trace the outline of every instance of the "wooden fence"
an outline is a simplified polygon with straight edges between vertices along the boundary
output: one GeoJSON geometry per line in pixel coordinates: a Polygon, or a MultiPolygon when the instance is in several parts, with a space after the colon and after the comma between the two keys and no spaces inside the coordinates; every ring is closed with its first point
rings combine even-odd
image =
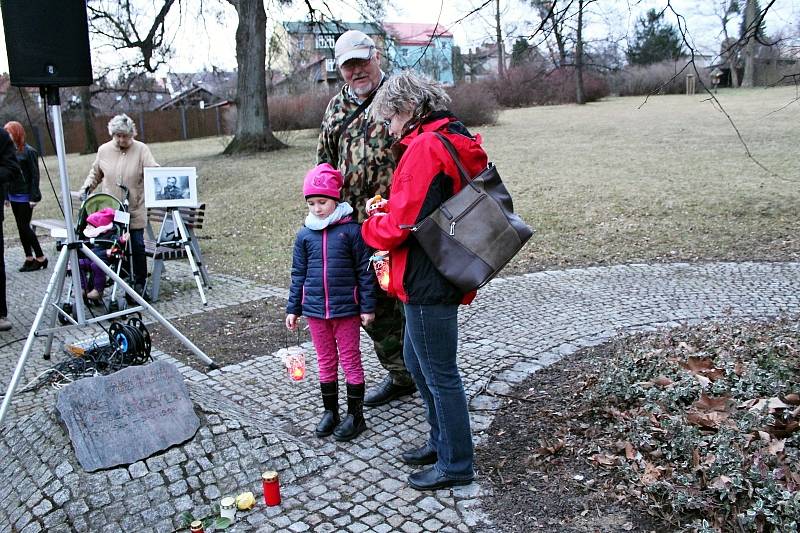
{"type": "MultiPolygon", "coordinates": [[[[235,109],[231,107],[219,107],[210,109],[182,108],[160,111],[126,113],[135,121],[138,132],[137,139],[146,143],[166,142],[232,134],[234,123],[235,109]]],[[[67,153],[82,152],[85,146],[85,131],[83,121],[78,117],[65,117],[63,125],[66,149],[67,153]]],[[[46,131],[41,128],[35,128],[34,132],[28,132],[28,142],[38,148],[44,155],[54,155],[55,151],[46,131]]],[[[109,140],[107,124],[114,115],[94,116],[93,125],[99,145],[109,140]]]]}

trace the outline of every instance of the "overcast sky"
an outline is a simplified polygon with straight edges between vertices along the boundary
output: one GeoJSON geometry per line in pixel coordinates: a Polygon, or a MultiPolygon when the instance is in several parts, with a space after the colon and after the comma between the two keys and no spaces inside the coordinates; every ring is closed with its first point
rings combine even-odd
{"type": "MultiPolygon", "coordinates": [[[[439,22],[453,33],[455,41],[464,51],[494,38],[494,1],[482,10],[457,24],[460,19],[486,0],[395,0],[387,11],[386,22],[439,22]]],[[[183,20],[176,44],[176,55],[170,65],[172,70],[181,72],[199,70],[213,66],[228,69],[235,67],[234,35],[236,24],[235,10],[224,1],[215,5],[220,11],[219,22],[209,20],[204,26],[190,20],[183,20]]],[[[660,9],[666,4],[666,0],[597,0],[587,18],[587,39],[600,39],[609,36],[623,40],[631,33],[636,20],[643,12],[652,7],[660,9]]],[[[719,50],[720,23],[713,9],[722,0],[671,0],[675,10],[685,16],[689,32],[698,50],[711,55],[719,50]]],[[[529,35],[538,21],[524,0],[500,0],[504,30],[510,43],[516,35],[529,35]]],[[[769,35],[781,31],[800,34],[800,0],[776,0],[767,18],[767,28],[769,35]]],[[[342,2],[328,2],[339,10],[337,14],[342,20],[355,21],[358,17],[354,10],[347,7],[350,2],[346,0],[342,2]]],[[[296,2],[298,6],[283,13],[280,18],[284,20],[302,20],[306,12],[303,2],[296,2]]],[[[0,73],[8,70],[4,37],[0,42],[0,73]]],[[[103,64],[103,54],[93,50],[93,64],[103,64]]],[[[675,16],[668,12],[667,19],[674,24],[675,16]]]]}

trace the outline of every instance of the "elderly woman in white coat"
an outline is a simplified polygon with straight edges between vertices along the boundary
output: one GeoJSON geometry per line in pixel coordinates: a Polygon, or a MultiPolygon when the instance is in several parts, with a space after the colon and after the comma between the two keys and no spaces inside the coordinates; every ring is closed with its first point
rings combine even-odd
{"type": "Polygon", "coordinates": [[[124,196],[122,185],[128,189],[130,220],[130,235],[132,247],[134,288],[139,294],[143,293],[147,275],[147,265],[144,242],[144,231],[147,221],[146,209],[144,203],[144,168],[159,166],[153,157],[149,148],[142,142],[135,140],[137,132],[134,121],[123,113],[112,118],[108,124],[108,132],[112,138],[98,149],[97,156],[87,177],[82,186],[82,192],[85,196],[100,186],[100,191],[113,195],[123,202],[124,196]]]}

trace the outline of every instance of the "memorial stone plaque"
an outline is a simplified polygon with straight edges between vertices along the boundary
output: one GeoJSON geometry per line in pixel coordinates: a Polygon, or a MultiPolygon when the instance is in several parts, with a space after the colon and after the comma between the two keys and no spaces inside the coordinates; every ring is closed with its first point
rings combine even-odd
{"type": "Polygon", "coordinates": [[[142,366],[131,366],[110,375],[81,379],[68,385],[58,393],[56,408],[67,429],[78,460],[83,468],[88,472],[125,464],[130,464],[191,438],[199,428],[200,422],[195,412],[182,376],[175,366],[165,361],[158,361],[142,366]]]}

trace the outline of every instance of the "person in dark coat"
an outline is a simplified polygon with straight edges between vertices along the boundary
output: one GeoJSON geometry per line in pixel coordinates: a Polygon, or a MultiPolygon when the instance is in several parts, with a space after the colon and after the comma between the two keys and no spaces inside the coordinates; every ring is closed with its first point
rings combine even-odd
{"type": "Polygon", "coordinates": [[[19,268],[19,272],[28,272],[47,268],[48,260],[44,255],[37,237],[31,226],[33,209],[42,198],[39,186],[40,175],[38,162],[39,154],[34,148],[25,143],[25,131],[22,125],[16,121],[9,121],[4,127],[11,137],[16,150],[16,157],[22,172],[19,179],[13,179],[9,184],[7,190],[7,201],[12,209],[26,258],[24,264],[19,268]]]}
{"type": "MultiPolygon", "coordinates": [[[[4,129],[0,129],[0,193],[5,198],[5,192],[9,183],[20,178],[21,171],[17,161],[16,152],[13,142],[9,134],[4,129]]],[[[4,250],[2,224],[4,216],[4,208],[0,208],[0,331],[9,331],[12,327],[12,323],[7,319],[8,313],[6,295],[6,284],[4,250]]]]}
{"type": "Polygon", "coordinates": [[[369,266],[371,251],[363,242],[359,224],[352,219],[353,209],[347,202],[341,202],[342,174],[328,163],[323,163],[311,170],[305,177],[303,191],[309,211],[303,228],[298,232],[294,248],[291,275],[291,284],[285,323],[287,328],[294,331],[300,316],[306,317],[318,358],[319,375],[324,411],[322,418],[315,431],[319,438],[333,434],[336,440],[348,442],[367,429],[363,414],[363,405],[365,386],[360,347],[360,326],[368,326],[375,318],[376,280],[369,266]],[[348,414],[342,421],[339,416],[337,379],[339,363],[345,372],[348,414]]]}

